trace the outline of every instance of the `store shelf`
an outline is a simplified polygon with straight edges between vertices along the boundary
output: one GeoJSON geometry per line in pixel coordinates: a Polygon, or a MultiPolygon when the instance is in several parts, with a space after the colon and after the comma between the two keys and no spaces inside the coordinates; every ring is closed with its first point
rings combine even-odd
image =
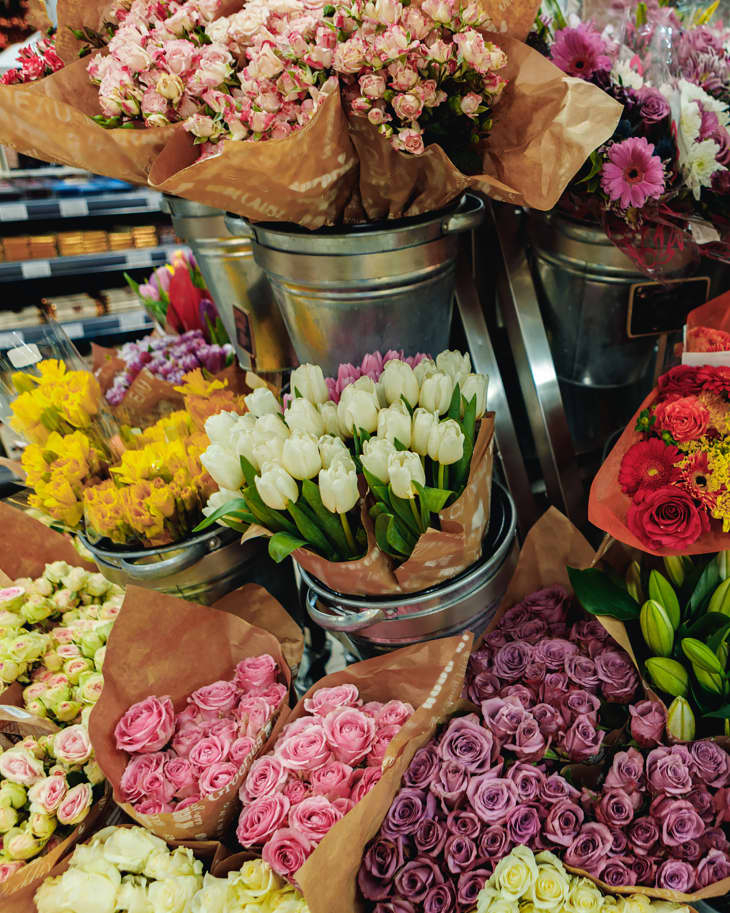
{"type": "MultiPolygon", "coordinates": [[[[72,340],[89,339],[140,331],[152,330],[154,324],[143,309],[135,309],[130,311],[79,320],[60,324],[72,340]]],[[[0,348],[6,348],[21,342],[32,343],[40,340],[44,329],[44,324],[0,331],[0,348]]]]}
{"type": "Polygon", "coordinates": [[[156,192],[141,189],[137,191],[106,194],[44,199],[31,199],[20,202],[8,202],[0,203],[0,222],[19,222],[29,220],[46,220],[50,219],[116,216],[135,214],[155,213],[160,211],[161,195],[156,192]]]}
{"type": "Polygon", "coordinates": [[[64,277],[113,272],[120,272],[131,269],[154,268],[167,262],[176,248],[173,244],[156,247],[52,258],[0,263],[0,283],[20,282],[26,280],[64,277]]]}

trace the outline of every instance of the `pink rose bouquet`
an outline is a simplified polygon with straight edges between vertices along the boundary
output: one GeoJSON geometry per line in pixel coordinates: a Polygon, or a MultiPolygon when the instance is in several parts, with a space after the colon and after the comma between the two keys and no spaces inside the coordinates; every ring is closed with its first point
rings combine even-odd
{"type": "Polygon", "coordinates": [[[278,665],[270,655],[264,654],[242,660],[236,667],[233,679],[217,681],[196,690],[188,697],[186,707],[177,713],[169,697],[150,696],[132,705],[120,719],[114,730],[116,748],[130,755],[120,782],[121,796],[140,814],[150,815],[180,811],[201,800],[217,794],[233,782],[267,733],[287,693],[287,687],[278,681],[278,665]]]}
{"type": "Polygon", "coordinates": [[[291,878],[328,832],[380,779],[382,762],[388,745],[415,710],[410,704],[397,700],[363,702],[357,687],[348,683],[319,689],[304,701],[305,715],[285,725],[272,751],[253,763],[239,794],[243,804],[236,835],[243,848],[261,848],[263,858],[278,875],[291,878]]]}

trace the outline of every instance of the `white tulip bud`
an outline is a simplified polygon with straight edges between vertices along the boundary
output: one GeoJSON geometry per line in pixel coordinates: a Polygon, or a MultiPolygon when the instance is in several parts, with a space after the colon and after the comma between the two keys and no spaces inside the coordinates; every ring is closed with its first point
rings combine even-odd
{"type": "Polygon", "coordinates": [[[340,426],[344,433],[350,436],[354,436],[354,429],[361,429],[369,433],[375,432],[377,427],[379,408],[377,396],[374,392],[370,392],[360,389],[352,390],[346,397],[345,394],[350,388],[345,389],[338,405],[338,418],[340,426]]]}
{"type": "Polygon", "coordinates": [[[337,436],[339,433],[339,426],[337,414],[337,404],[332,401],[328,401],[317,406],[318,410],[323,420],[325,434],[337,436]]]}
{"type": "Polygon", "coordinates": [[[421,460],[418,454],[408,451],[401,451],[391,454],[388,464],[388,469],[390,480],[390,484],[394,494],[398,497],[406,499],[411,499],[415,496],[416,492],[413,482],[417,482],[425,487],[425,471],[421,460]]]}
{"type": "Polygon", "coordinates": [[[243,483],[244,478],[239,459],[237,455],[218,444],[211,444],[201,455],[200,460],[202,464],[219,487],[231,490],[239,489],[243,483]]]}
{"type": "Polygon", "coordinates": [[[253,432],[244,428],[238,427],[233,430],[230,442],[230,446],[233,452],[238,456],[244,456],[255,469],[259,469],[259,464],[256,458],[255,451],[256,438],[253,432]]]}
{"type": "Polygon", "coordinates": [[[433,428],[429,436],[428,454],[431,459],[444,465],[448,465],[458,462],[463,455],[464,441],[464,436],[459,425],[455,420],[450,419],[441,422],[433,428]]]}
{"type": "Polygon", "coordinates": [[[359,495],[357,483],[357,475],[354,467],[351,468],[337,459],[328,469],[322,469],[319,474],[319,482],[320,494],[324,507],[332,513],[344,514],[353,508],[359,499],[359,495]]]}
{"type": "Polygon", "coordinates": [[[281,459],[282,465],[293,478],[301,480],[314,478],[319,472],[322,466],[317,438],[307,432],[295,431],[283,444],[281,459]]]}
{"type": "MultiPolygon", "coordinates": [[[[282,441],[289,437],[290,431],[280,415],[267,414],[256,419],[256,423],[254,429],[257,441],[268,437],[275,436],[282,440],[282,441]]],[[[295,429],[298,430],[307,430],[305,429],[295,429]]]]}
{"type": "Polygon", "coordinates": [[[261,470],[261,474],[255,477],[255,483],[258,493],[265,505],[272,509],[279,510],[286,510],[288,502],[296,503],[299,495],[299,491],[297,483],[283,467],[276,463],[264,463],[261,470]]]}
{"type": "MultiPolygon", "coordinates": [[[[479,419],[484,413],[486,409],[486,405],[488,384],[488,376],[481,374],[476,374],[472,373],[467,375],[464,379],[460,381],[460,387],[461,395],[467,403],[476,395],[476,418],[479,419]]],[[[464,411],[462,401],[462,417],[464,411]]]]}
{"type": "Polygon", "coordinates": [[[205,430],[208,437],[211,442],[225,447],[229,447],[230,437],[239,417],[236,413],[228,412],[222,412],[211,416],[205,421],[205,430]]]}
{"type": "Polygon", "coordinates": [[[363,442],[363,452],[361,458],[362,465],[368,472],[385,484],[389,482],[388,463],[390,458],[396,451],[392,441],[384,438],[372,438],[363,442]]]}
{"type": "Polygon", "coordinates": [[[266,463],[281,463],[282,452],[285,441],[276,436],[272,435],[267,437],[263,436],[254,436],[253,451],[253,460],[249,460],[253,466],[261,468],[266,463]]]}
{"type": "Polygon", "coordinates": [[[412,368],[406,363],[399,360],[391,360],[385,366],[380,381],[383,387],[388,405],[400,401],[403,396],[412,408],[418,403],[419,391],[419,384],[412,368]]]}
{"type": "Polygon", "coordinates": [[[250,413],[258,417],[269,414],[281,415],[281,408],[278,401],[272,392],[266,387],[259,387],[250,394],[244,397],[244,401],[250,413]]]}
{"type": "Polygon", "coordinates": [[[449,375],[454,381],[458,381],[471,372],[471,362],[468,354],[463,354],[456,350],[445,350],[437,355],[436,360],[438,371],[449,375]]]}
{"type": "Polygon", "coordinates": [[[438,370],[435,362],[430,358],[424,358],[417,364],[413,370],[420,387],[423,383],[424,379],[432,374],[437,373],[438,370]]]}
{"type": "Polygon", "coordinates": [[[434,373],[424,379],[420,390],[419,403],[422,407],[433,413],[440,415],[445,413],[449,407],[453,391],[453,379],[445,373],[434,373]]]}
{"type": "Polygon", "coordinates": [[[377,435],[392,441],[398,440],[405,448],[411,447],[411,416],[403,401],[396,401],[386,409],[381,410],[378,416],[377,435]]]}
{"type": "Polygon", "coordinates": [[[302,431],[311,433],[318,437],[324,433],[324,422],[322,416],[318,410],[309,400],[299,397],[291,401],[284,415],[286,423],[292,431],[302,431]]]}
{"type": "Polygon", "coordinates": [[[237,417],[235,428],[236,431],[246,431],[251,432],[257,427],[257,416],[249,412],[237,417]]]}
{"type": "Polygon", "coordinates": [[[363,375],[343,390],[343,395],[347,395],[345,391],[363,390],[367,392],[377,394],[377,385],[373,379],[367,375],[363,375]]]}
{"type": "Polygon", "coordinates": [[[330,434],[327,434],[320,437],[318,443],[320,457],[323,468],[327,468],[337,459],[346,456],[351,459],[349,451],[341,438],[330,434]]]}
{"type": "MultiPolygon", "coordinates": [[[[207,504],[201,509],[204,516],[208,517],[220,508],[236,499],[240,499],[241,495],[241,491],[234,491],[226,489],[221,489],[212,493],[208,499],[207,504]]],[[[225,526],[224,517],[220,517],[217,521],[218,525],[225,526]]]]}
{"type": "Polygon", "coordinates": [[[302,397],[314,404],[325,403],[330,397],[321,366],[312,364],[304,364],[293,370],[290,379],[290,388],[293,394],[298,398],[302,397]]]}
{"type": "Polygon", "coordinates": [[[439,421],[438,416],[424,408],[419,407],[414,411],[412,419],[411,448],[417,453],[422,456],[426,456],[428,452],[428,442],[430,434],[433,428],[439,421]]]}

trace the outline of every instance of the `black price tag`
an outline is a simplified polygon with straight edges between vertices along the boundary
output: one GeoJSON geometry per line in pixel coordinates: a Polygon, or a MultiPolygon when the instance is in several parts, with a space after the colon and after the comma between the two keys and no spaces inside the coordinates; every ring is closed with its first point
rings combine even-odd
{"type": "Polygon", "coordinates": [[[631,338],[651,336],[680,331],[686,322],[688,313],[708,300],[711,279],[707,277],[693,277],[662,282],[648,282],[631,285],[627,319],[627,335],[631,338]]]}

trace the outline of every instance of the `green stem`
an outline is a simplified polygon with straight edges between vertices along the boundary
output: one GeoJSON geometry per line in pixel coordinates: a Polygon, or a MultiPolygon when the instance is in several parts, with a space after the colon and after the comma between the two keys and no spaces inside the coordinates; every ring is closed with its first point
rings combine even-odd
{"type": "Polygon", "coordinates": [[[343,513],[338,516],[340,516],[341,524],[349,547],[353,556],[356,554],[356,545],[346,513],[343,513]]]}
{"type": "Polygon", "coordinates": [[[438,468],[438,489],[444,489],[445,473],[446,467],[442,464],[439,463],[438,468]]]}
{"type": "Polygon", "coordinates": [[[419,533],[423,532],[420,513],[416,507],[415,500],[414,496],[409,499],[410,508],[414,518],[419,533]]]}

